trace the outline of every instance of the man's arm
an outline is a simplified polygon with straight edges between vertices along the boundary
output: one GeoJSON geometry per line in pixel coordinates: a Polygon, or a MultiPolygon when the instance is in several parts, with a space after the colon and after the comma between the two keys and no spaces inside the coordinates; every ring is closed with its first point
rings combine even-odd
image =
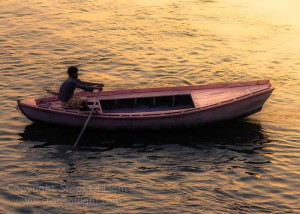
{"type": "Polygon", "coordinates": [[[76,88],[79,88],[85,90],[83,91],[94,92],[92,91],[96,88],[91,85],[84,84],[81,80],[77,79],[75,79],[77,80],[73,79],[73,83],[76,88]]]}
{"type": "Polygon", "coordinates": [[[85,85],[91,86],[95,86],[104,87],[104,84],[100,83],[96,83],[88,82],[77,79],[78,81],[85,85]]]}

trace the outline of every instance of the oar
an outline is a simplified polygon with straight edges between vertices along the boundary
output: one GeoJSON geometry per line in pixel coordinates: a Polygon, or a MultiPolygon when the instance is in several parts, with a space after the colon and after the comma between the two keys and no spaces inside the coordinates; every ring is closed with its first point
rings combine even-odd
{"type": "Polygon", "coordinates": [[[55,91],[49,88],[44,88],[44,89],[46,92],[55,96],[58,96],[58,92],[55,91]]]}
{"type": "Polygon", "coordinates": [[[85,123],[75,143],[73,146],[73,149],[75,149],[78,144],[80,139],[84,132],[90,119],[95,107],[96,103],[99,99],[100,94],[101,90],[100,88],[99,90],[93,104],[93,106],[85,123]]]}

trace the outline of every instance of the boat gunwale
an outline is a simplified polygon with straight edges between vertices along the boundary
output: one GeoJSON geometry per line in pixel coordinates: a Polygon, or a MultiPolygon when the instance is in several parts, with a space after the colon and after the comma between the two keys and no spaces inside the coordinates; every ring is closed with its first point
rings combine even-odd
{"type": "MultiPolygon", "coordinates": [[[[122,114],[118,113],[112,114],[114,113],[105,113],[96,115],[92,115],[93,120],[94,119],[102,119],[100,118],[107,119],[142,119],[159,118],[163,118],[177,116],[183,116],[189,114],[196,113],[201,111],[202,112],[210,110],[227,105],[240,102],[250,98],[270,92],[272,92],[275,88],[273,87],[269,84],[270,87],[251,93],[233,99],[227,100],[223,102],[218,103],[203,107],[185,109],[183,110],[176,110],[176,112],[155,113],[145,114],[139,114],[135,113],[127,114],[129,113],[122,114]]],[[[34,106],[22,103],[19,99],[17,104],[21,107],[22,105],[30,108],[48,112],[54,112],[60,114],[71,116],[82,117],[87,117],[89,113],[85,114],[81,114],[74,112],[61,111],[54,109],[50,109],[42,108],[38,106],[34,106]]],[[[25,113],[22,110],[23,114],[25,113]]]]}

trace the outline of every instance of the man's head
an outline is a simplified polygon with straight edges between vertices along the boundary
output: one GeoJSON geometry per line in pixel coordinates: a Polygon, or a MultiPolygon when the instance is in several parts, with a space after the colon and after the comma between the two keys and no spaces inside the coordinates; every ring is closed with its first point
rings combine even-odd
{"type": "Polygon", "coordinates": [[[68,68],[68,72],[67,72],[70,77],[74,78],[78,78],[78,68],[74,66],[72,66],[68,68]]]}

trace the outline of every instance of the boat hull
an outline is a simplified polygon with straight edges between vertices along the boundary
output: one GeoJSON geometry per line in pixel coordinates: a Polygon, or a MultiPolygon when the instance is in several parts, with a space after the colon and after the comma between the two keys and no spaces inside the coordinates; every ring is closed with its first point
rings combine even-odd
{"type": "MultiPolygon", "coordinates": [[[[177,112],[173,114],[167,114],[158,116],[152,115],[140,117],[129,116],[93,115],[88,124],[88,128],[113,130],[140,129],[160,129],[167,128],[188,127],[232,120],[234,119],[246,117],[261,110],[265,102],[270,96],[274,88],[270,88],[270,89],[235,100],[233,100],[206,108],[198,108],[187,111],[177,112]]],[[[34,106],[18,101],[19,108],[26,117],[31,120],[34,121],[51,123],[60,125],[82,127],[88,117],[85,115],[66,113],[45,109],[37,108],[34,106]]]]}

